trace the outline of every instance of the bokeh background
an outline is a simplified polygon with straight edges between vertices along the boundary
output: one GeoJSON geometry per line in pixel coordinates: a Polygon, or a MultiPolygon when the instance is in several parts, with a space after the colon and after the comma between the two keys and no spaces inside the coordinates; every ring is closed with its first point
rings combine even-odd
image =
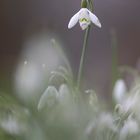
{"type": "MultiPolygon", "coordinates": [[[[77,24],[72,30],[68,30],[67,25],[71,16],[75,14],[80,8],[80,0],[63,0],[59,1],[55,0],[0,0],[0,90],[11,90],[13,82],[13,76],[21,54],[24,49],[24,43],[28,38],[34,34],[38,34],[42,32],[51,33],[58,37],[62,43],[65,51],[72,67],[75,77],[76,75],[79,63],[83,40],[84,33],[77,24]]],[[[93,27],[90,33],[89,45],[87,51],[84,74],[84,82],[87,88],[92,88],[96,89],[99,93],[108,94],[109,89],[110,85],[111,73],[111,62],[112,58],[111,37],[110,32],[112,28],[116,30],[118,45],[118,57],[120,65],[130,65],[135,67],[136,63],[140,56],[140,15],[139,17],[140,9],[140,0],[94,0],[94,12],[99,18],[102,24],[101,30],[94,26],[93,27]]]]}

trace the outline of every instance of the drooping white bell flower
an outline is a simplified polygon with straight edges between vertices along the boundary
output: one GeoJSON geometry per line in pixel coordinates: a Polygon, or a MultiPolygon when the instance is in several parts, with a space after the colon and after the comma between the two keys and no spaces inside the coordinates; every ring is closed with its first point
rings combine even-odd
{"type": "Polygon", "coordinates": [[[82,30],[85,30],[91,23],[92,22],[93,23],[100,28],[101,28],[101,24],[99,20],[96,16],[97,15],[95,15],[90,11],[86,8],[81,8],[80,11],[79,11],[71,18],[69,23],[68,26],[69,29],[76,25],[76,24],[79,20],[80,27],[81,25],[82,30]]]}
{"type": "Polygon", "coordinates": [[[125,83],[123,79],[118,79],[115,84],[114,86],[113,93],[113,97],[117,103],[121,104],[125,99],[126,98],[127,88],[125,83]]]}

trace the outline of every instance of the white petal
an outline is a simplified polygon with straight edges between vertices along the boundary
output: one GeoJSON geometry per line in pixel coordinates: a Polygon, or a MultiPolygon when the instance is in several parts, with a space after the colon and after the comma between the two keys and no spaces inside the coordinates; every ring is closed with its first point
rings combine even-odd
{"type": "Polygon", "coordinates": [[[125,83],[124,80],[120,79],[118,79],[115,84],[113,91],[113,95],[116,102],[118,103],[122,103],[125,99],[127,91],[127,88],[125,83]]]}
{"type": "Polygon", "coordinates": [[[77,12],[70,20],[68,26],[69,29],[76,25],[77,21],[78,23],[79,17],[79,12],[77,12]]]}
{"type": "Polygon", "coordinates": [[[80,23],[80,27],[82,28],[82,30],[88,29],[86,28],[90,25],[90,21],[89,23],[85,22],[78,22],[80,23]]]}
{"type": "Polygon", "coordinates": [[[89,11],[89,15],[90,19],[94,24],[100,28],[101,28],[101,24],[99,20],[96,16],[97,15],[95,15],[91,12],[88,10],[89,11]]]}
{"type": "Polygon", "coordinates": [[[57,98],[59,94],[58,93],[58,92],[54,86],[48,86],[48,87],[43,94],[40,99],[38,105],[38,110],[40,110],[45,107],[45,106],[50,107],[54,105],[57,98]]]}

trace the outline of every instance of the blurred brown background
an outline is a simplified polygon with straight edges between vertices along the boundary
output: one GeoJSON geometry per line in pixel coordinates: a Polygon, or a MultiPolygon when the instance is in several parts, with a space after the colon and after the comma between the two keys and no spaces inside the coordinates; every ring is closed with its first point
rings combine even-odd
{"type": "MultiPolygon", "coordinates": [[[[13,73],[19,58],[21,51],[23,47],[23,43],[27,37],[34,33],[37,33],[45,30],[51,32],[56,33],[64,44],[65,48],[64,48],[67,54],[73,69],[75,76],[78,68],[80,56],[80,52],[82,48],[83,36],[83,32],[78,25],[70,30],[67,29],[67,25],[71,16],[79,10],[80,6],[80,0],[59,0],[61,1],[53,0],[0,0],[0,88],[8,87],[12,85],[12,79],[13,73]]],[[[99,18],[102,24],[102,28],[98,29],[97,27],[93,26],[90,37],[89,41],[89,45],[87,51],[87,55],[84,74],[85,80],[88,84],[87,85],[88,88],[94,88],[100,92],[109,90],[109,86],[111,67],[111,41],[110,32],[111,28],[115,29],[117,33],[119,48],[119,64],[126,64],[135,66],[136,62],[140,55],[140,0],[94,0],[94,12],[99,18]]]]}

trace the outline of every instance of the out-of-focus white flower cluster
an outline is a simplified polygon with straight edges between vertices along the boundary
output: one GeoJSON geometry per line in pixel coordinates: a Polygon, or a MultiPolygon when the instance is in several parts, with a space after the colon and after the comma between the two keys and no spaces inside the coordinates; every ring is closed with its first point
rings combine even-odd
{"type": "Polygon", "coordinates": [[[26,131],[26,126],[25,128],[24,124],[20,124],[23,123],[19,121],[19,120],[12,116],[8,116],[8,118],[5,118],[5,119],[1,121],[0,125],[2,129],[3,129],[10,134],[17,134],[15,135],[19,134],[24,133],[22,132],[26,131]]]}
{"type": "Polygon", "coordinates": [[[115,84],[113,93],[113,97],[115,101],[116,107],[115,106],[115,111],[116,111],[120,120],[122,119],[122,121],[120,121],[121,126],[119,132],[119,139],[122,140],[132,139],[133,140],[134,136],[137,140],[138,139],[140,138],[139,134],[140,130],[140,88],[139,84],[140,84],[137,80],[138,80],[138,76],[134,81],[132,85],[128,88],[126,85],[126,82],[122,79],[118,79],[115,84]]]}
{"type": "Polygon", "coordinates": [[[17,68],[15,72],[15,79],[14,83],[15,91],[16,94],[24,103],[29,104],[29,103],[34,106],[36,106],[39,98],[46,86],[49,82],[49,78],[51,74],[51,72],[56,70],[60,65],[65,67],[69,70],[67,71],[71,71],[71,69],[69,65],[69,63],[64,53],[60,44],[61,43],[56,42],[55,39],[48,39],[51,38],[47,36],[46,33],[44,33],[39,35],[35,35],[27,40],[24,44],[24,48],[21,57],[17,68]]]}
{"type": "Polygon", "coordinates": [[[61,48],[54,39],[48,40],[41,37],[39,40],[34,38],[26,43],[27,48],[24,52],[15,73],[14,85],[15,87],[15,93],[16,97],[0,93],[0,139],[5,140],[9,140],[9,134],[13,139],[20,140],[69,140],[140,140],[140,81],[139,74],[131,85],[126,84],[126,80],[122,79],[118,79],[115,84],[113,90],[113,101],[108,104],[98,97],[96,91],[92,89],[88,89],[84,91],[77,89],[71,69],[71,68],[67,59],[61,48]]]}

